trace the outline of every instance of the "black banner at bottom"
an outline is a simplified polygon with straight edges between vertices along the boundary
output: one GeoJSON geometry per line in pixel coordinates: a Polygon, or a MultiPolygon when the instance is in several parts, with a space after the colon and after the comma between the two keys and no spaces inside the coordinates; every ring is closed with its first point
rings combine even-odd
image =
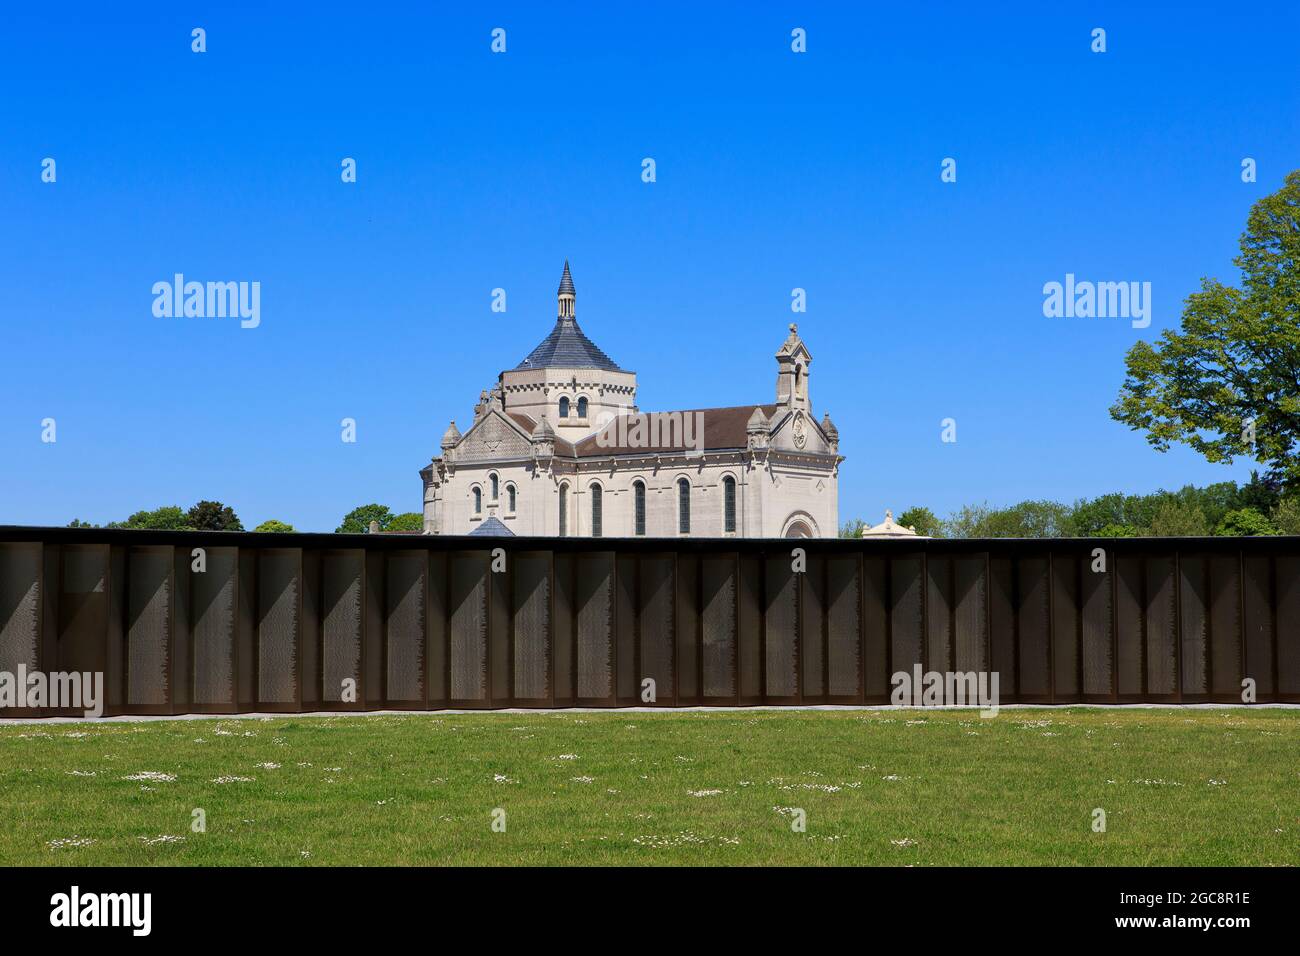
{"type": "Polygon", "coordinates": [[[7,942],[43,935],[130,944],[204,945],[222,941],[294,946],[383,942],[413,933],[439,945],[453,945],[462,932],[550,944],[565,939],[639,939],[645,944],[684,942],[683,925],[710,924],[732,943],[751,939],[768,947],[785,933],[835,935],[872,943],[964,940],[963,944],[1072,942],[1103,937],[1155,940],[1193,936],[1229,944],[1258,932],[1279,933],[1293,923],[1294,875],[1278,869],[725,869],[569,869],[218,869],[0,869],[0,897],[7,942]]]}

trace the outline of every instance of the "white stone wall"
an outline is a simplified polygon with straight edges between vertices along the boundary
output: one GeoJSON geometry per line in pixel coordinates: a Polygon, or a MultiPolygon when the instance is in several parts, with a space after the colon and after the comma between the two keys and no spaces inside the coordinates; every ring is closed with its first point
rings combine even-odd
{"type": "Polygon", "coordinates": [[[559,438],[575,443],[594,433],[612,417],[635,409],[636,373],[595,369],[548,368],[532,370],[510,370],[502,373],[501,382],[507,411],[527,415],[536,421],[546,416],[559,438]],[[559,418],[559,404],[562,396],[570,399],[570,415],[568,419],[559,418]],[[584,420],[577,417],[578,400],[585,397],[588,401],[588,415],[584,420]]]}
{"type": "Polygon", "coordinates": [[[437,492],[437,501],[426,500],[426,526],[436,519],[439,534],[468,534],[492,514],[518,536],[551,536],[559,534],[559,488],[568,485],[569,536],[592,535],[591,488],[594,483],[602,488],[602,534],[608,538],[635,535],[634,482],[643,481],[646,488],[646,537],[678,537],[678,479],[690,482],[691,517],[690,537],[724,537],[724,476],[736,480],[736,537],[782,537],[793,519],[803,518],[815,535],[830,537],[837,533],[837,479],[824,462],[788,462],[775,455],[770,468],[745,453],[706,455],[703,462],[664,458],[657,470],[652,462],[636,459],[617,463],[612,475],[607,461],[596,467],[565,462],[548,471],[531,462],[489,462],[458,465],[437,492]],[[473,508],[473,488],[482,490],[482,510],[476,515],[473,508]],[[498,498],[494,501],[490,493],[492,475],[498,477],[498,498]],[[516,489],[516,508],[509,510],[508,486],[516,489]]]}

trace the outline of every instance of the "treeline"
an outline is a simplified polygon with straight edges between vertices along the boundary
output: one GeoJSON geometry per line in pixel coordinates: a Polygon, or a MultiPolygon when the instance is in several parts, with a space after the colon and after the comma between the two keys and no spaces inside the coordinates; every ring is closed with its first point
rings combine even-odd
{"type": "MultiPolygon", "coordinates": [[[[1018,538],[1092,537],[1300,535],[1300,492],[1283,493],[1281,486],[1254,474],[1249,483],[1223,482],[1199,488],[1189,485],[1177,491],[1159,491],[1148,495],[1109,494],[1068,504],[1047,500],[1024,501],[1005,508],[993,508],[986,504],[968,505],[941,520],[928,507],[911,507],[894,519],[904,527],[914,527],[918,534],[951,538],[997,537],[1018,538]]],[[[859,536],[866,523],[859,519],[847,523],[841,530],[841,537],[859,536]]]]}
{"type": "MultiPolygon", "coordinates": [[[[242,531],[246,530],[238,516],[232,508],[219,502],[203,500],[186,510],[178,506],[165,506],[152,510],[138,511],[122,521],[108,523],[102,527],[142,530],[187,531],[242,531]]],[[[357,507],[345,515],[335,533],[367,533],[372,521],[377,522],[381,531],[423,531],[423,516],[416,512],[395,514],[385,505],[369,504],[357,507]]],[[[276,519],[267,519],[253,528],[253,532],[296,532],[291,524],[276,519]]],[[[82,528],[101,527],[75,518],[67,527],[82,528]]]]}

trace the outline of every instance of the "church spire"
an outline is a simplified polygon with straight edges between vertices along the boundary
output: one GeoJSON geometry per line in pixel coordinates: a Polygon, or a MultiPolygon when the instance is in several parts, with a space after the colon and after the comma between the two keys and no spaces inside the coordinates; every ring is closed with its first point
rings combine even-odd
{"type": "Polygon", "coordinates": [[[571,320],[575,318],[576,291],[571,276],[568,260],[566,258],[558,292],[558,318],[571,320]]]}

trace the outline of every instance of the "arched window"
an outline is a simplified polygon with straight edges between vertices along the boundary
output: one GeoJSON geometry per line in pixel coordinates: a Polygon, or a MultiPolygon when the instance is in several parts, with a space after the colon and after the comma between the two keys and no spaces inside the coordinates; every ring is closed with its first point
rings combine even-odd
{"type": "Polygon", "coordinates": [[[482,492],[480,488],[476,486],[472,489],[473,511],[475,515],[481,514],[482,508],[482,492]]]}
{"type": "Polygon", "coordinates": [[[507,485],[506,491],[507,493],[507,509],[510,514],[516,511],[516,489],[514,485],[507,485]]]}
{"type": "Polygon", "coordinates": [[[499,497],[499,480],[497,474],[492,474],[489,476],[490,488],[490,499],[495,502],[499,497]]]}
{"type": "Polygon", "coordinates": [[[577,417],[581,419],[586,419],[588,412],[588,400],[585,396],[579,398],[577,402],[577,417]]]}
{"type": "Polygon", "coordinates": [[[558,532],[559,536],[567,536],[568,487],[566,483],[559,488],[559,528],[558,532]]]}
{"type": "Polygon", "coordinates": [[[678,480],[679,510],[679,534],[689,534],[690,530],[690,485],[688,479],[682,478],[678,480]]]}
{"type": "Polygon", "coordinates": [[[645,484],[639,480],[634,483],[634,534],[641,536],[646,535],[645,494],[645,484]]]}
{"type": "Polygon", "coordinates": [[[559,417],[564,419],[569,417],[570,403],[568,397],[561,397],[559,401],[559,417]]]}
{"type": "Polygon", "coordinates": [[[602,488],[595,484],[590,486],[591,500],[591,537],[602,537],[602,499],[603,495],[602,488]]]}
{"type": "Polygon", "coordinates": [[[736,487],[735,478],[726,475],[723,479],[724,505],[724,533],[736,533],[736,487]]]}

